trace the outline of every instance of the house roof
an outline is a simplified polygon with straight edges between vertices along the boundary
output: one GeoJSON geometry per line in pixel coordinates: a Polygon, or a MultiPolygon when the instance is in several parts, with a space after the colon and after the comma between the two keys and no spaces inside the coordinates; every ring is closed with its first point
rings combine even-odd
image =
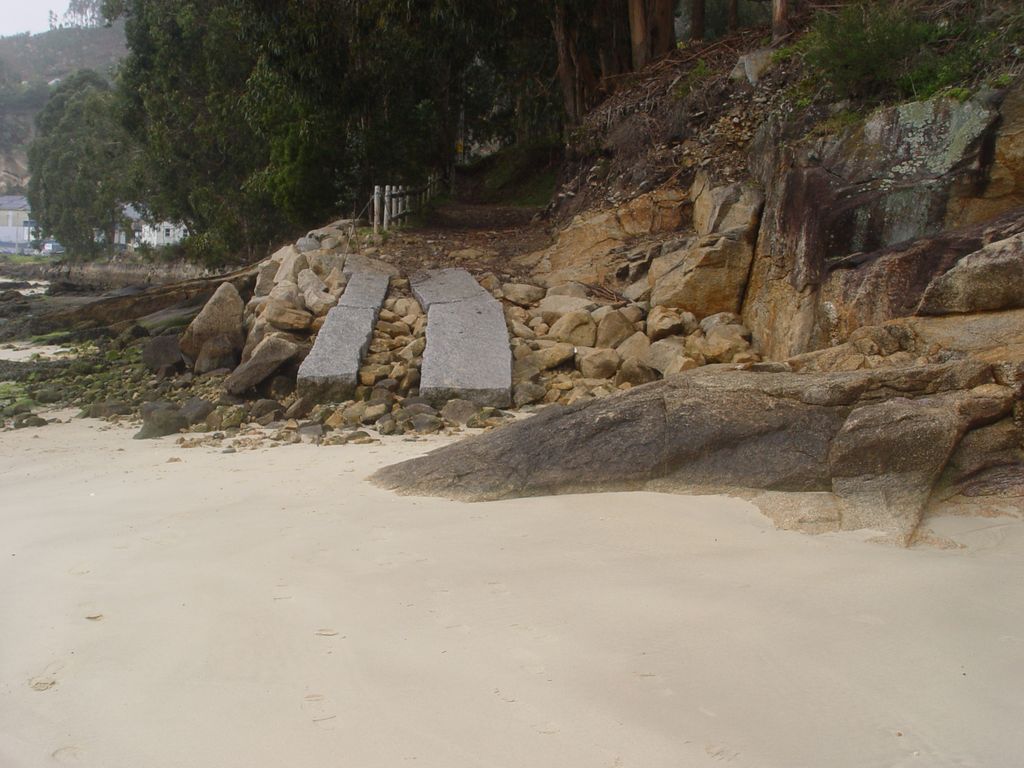
{"type": "Polygon", "coordinates": [[[0,210],[9,211],[29,211],[30,207],[27,198],[23,196],[12,195],[0,196],[0,210]]]}

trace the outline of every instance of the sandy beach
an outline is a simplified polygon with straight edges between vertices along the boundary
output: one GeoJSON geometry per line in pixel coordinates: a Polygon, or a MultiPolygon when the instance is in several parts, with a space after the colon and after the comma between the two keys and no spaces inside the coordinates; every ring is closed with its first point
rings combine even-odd
{"type": "Polygon", "coordinates": [[[172,440],[132,441],[128,429],[79,420],[0,436],[0,766],[20,768],[66,764],[100,768],[427,767],[513,766],[519,768],[745,766],[1012,766],[1024,755],[1024,521],[1007,518],[947,518],[930,525],[963,547],[899,550],[864,542],[868,534],[811,536],[777,530],[747,502],[727,498],[632,494],[556,497],[482,504],[398,497],[363,481],[374,469],[438,445],[441,440],[321,448],[303,445],[225,454],[211,448],[181,449],[172,440]]]}

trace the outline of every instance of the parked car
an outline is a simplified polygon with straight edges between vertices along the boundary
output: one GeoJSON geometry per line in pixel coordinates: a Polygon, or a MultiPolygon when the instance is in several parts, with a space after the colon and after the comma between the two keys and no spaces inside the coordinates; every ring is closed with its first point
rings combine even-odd
{"type": "Polygon", "coordinates": [[[57,240],[47,240],[42,247],[42,253],[49,255],[57,255],[65,253],[66,249],[57,240]]]}

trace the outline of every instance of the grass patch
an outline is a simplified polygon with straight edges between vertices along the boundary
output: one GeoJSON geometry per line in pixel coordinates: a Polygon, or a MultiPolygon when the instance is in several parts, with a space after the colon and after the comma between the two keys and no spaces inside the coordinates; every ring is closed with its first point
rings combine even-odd
{"type": "Polygon", "coordinates": [[[844,110],[821,121],[812,129],[811,133],[818,136],[836,135],[862,122],[864,118],[861,113],[853,110],[844,110]]]}

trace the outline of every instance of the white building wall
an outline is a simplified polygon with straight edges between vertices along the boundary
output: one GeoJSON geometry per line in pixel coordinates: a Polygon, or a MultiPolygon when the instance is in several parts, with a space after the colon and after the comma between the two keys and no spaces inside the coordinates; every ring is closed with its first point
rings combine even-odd
{"type": "Polygon", "coordinates": [[[169,222],[163,222],[155,224],[143,223],[137,242],[154,247],[177,245],[187,236],[187,229],[182,225],[169,222]]]}

